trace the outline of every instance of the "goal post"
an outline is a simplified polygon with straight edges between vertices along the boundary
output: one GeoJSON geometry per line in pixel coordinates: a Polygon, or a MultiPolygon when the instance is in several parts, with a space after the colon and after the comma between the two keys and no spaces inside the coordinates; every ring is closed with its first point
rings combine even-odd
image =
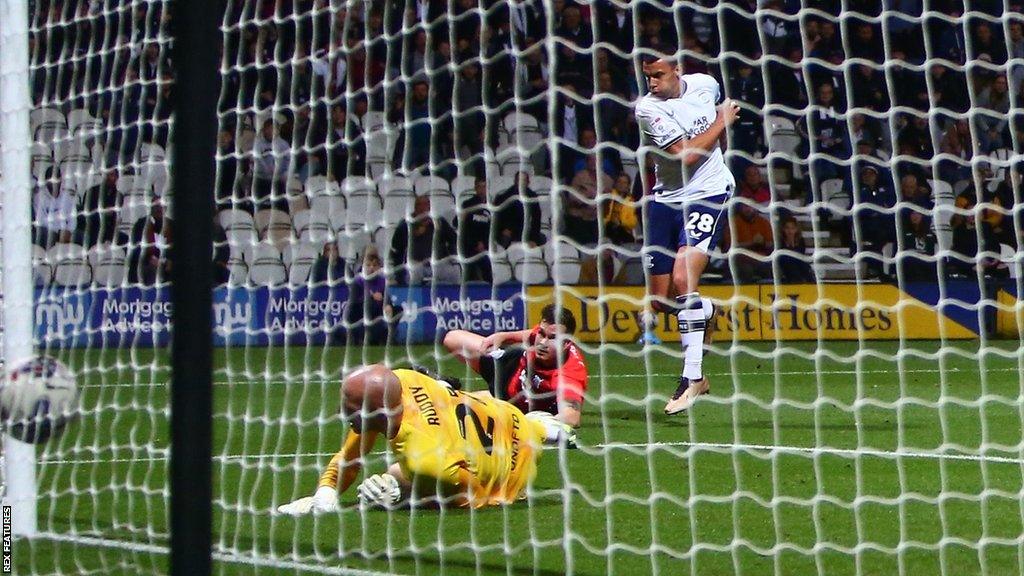
{"type": "MultiPolygon", "coordinates": [[[[8,367],[14,362],[30,357],[33,352],[33,278],[31,252],[32,219],[31,212],[30,144],[29,117],[33,105],[30,94],[28,0],[0,0],[0,123],[0,155],[2,159],[0,178],[2,221],[0,236],[2,243],[2,286],[3,366],[8,367]]],[[[33,536],[37,530],[37,508],[36,451],[33,445],[4,434],[3,446],[4,468],[3,473],[4,505],[12,505],[12,532],[20,536],[33,536]]]]}

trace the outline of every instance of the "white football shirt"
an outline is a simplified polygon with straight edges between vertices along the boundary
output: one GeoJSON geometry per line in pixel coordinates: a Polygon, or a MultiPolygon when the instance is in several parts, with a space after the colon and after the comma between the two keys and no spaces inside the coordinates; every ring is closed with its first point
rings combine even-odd
{"type": "MultiPolygon", "coordinates": [[[[650,94],[641,97],[635,109],[635,115],[647,141],[663,150],[681,139],[690,139],[706,131],[717,117],[716,105],[720,95],[719,83],[712,77],[705,74],[689,74],[681,76],[683,93],[675,98],[663,99],[650,94]]],[[[702,163],[685,170],[679,157],[671,157],[663,153],[655,153],[656,184],[653,189],[656,202],[675,203],[703,198],[725,193],[735,187],[735,180],[725,163],[720,147],[715,146],[702,163]]]]}

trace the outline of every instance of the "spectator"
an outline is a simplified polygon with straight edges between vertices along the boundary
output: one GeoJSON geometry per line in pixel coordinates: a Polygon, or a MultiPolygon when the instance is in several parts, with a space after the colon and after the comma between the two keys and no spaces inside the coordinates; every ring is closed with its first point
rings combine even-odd
{"type": "MultiPolygon", "coordinates": [[[[1009,24],[1009,41],[1007,45],[1009,57],[1013,59],[1024,59],[1024,22],[1017,20],[1012,20],[1009,24]]],[[[1010,83],[1019,90],[1024,86],[1024,64],[1015,64],[1010,66],[1010,83]]],[[[1018,91],[1018,96],[1022,93],[1018,91]]]]}
{"type": "Polygon", "coordinates": [[[389,264],[395,271],[395,282],[400,285],[418,285],[432,280],[439,284],[458,284],[461,274],[457,263],[453,262],[458,257],[458,236],[455,230],[446,220],[439,218],[435,221],[431,216],[429,196],[425,195],[416,198],[413,213],[410,220],[401,221],[395,231],[389,255],[389,264]]]}
{"type": "Polygon", "coordinates": [[[418,81],[413,84],[411,92],[408,98],[408,109],[405,115],[398,119],[405,128],[396,146],[394,164],[409,172],[417,170],[425,166],[430,162],[432,147],[431,141],[432,131],[429,97],[429,84],[424,81],[418,81]]]}
{"type": "Polygon", "coordinates": [[[240,184],[237,155],[233,130],[225,128],[220,130],[218,134],[218,153],[216,199],[218,209],[242,208],[252,212],[253,208],[248,198],[240,198],[239,192],[242,188],[240,184]]]}
{"type": "Polygon", "coordinates": [[[455,94],[454,98],[455,112],[455,135],[454,146],[456,151],[460,152],[462,147],[466,147],[470,155],[482,153],[484,144],[481,134],[484,127],[485,118],[481,108],[483,104],[482,95],[483,90],[478,67],[475,63],[464,64],[455,85],[455,94]]]}
{"type": "Polygon", "coordinates": [[[966,80],[963,73],[951,70],[942,64],[934,64],[931,69],[931,83],[932,91],[928,100],[932,107],[938,107],[947,108],[953,112],[962,113],[966,112],[970,104],[967,92],[966,80]]]}
{"type": "Polygon", "coordinates": [[[991,85],[982,90],[977,99],[977,107],[984,110],[976,112],[973,116],[982,151],[986,153],[1004,147],[1009,138],[1007,117],[1011,107],[1008,81],[1005,73],[996,76],[991,85]]]}
{"type": "Polygon", "coordinates": [[[334,180],[339,182],[352,175],[365,176],[366,164],[366,144],[363,132],[355,122],[349,118],[345,106],[338,104],[331,107],[331,114],[330,131],[328,139],[328,175],[334,180]]]}
{"type": "Polygon", "coordinates": [[[942,153],[953,156],[956,160],[944,159],[939,161],[939,175],[942,180],[952,183],[971,178],[971,169],[969,163],[973,156],[973,147],[969,124],[965,118],[950,122],[943,136],[940,149],[942,153]]]}
{"type": "Polygon", "coordinates": [[[131,239],[132,250],[129,256],[129,268],[128,272],[129,282],[150,286],[162,282],[172,272],[172,263],[169,252],[173,239],[173,227],[170,219],[165,217],[162,201],[156,200],[152,205],[148,217],[137,222],[133,228],[131,239]]]}
{"type": "MultiPolygon", "coordinates": [[[[727,92],[731,97],[754,107],[763,108],[765,101],[764,85],[760,73],[755,74],[752,66],[740,60],[736,66],[736,71],[729,79],[727,92]]],[[[764,138],[761,114],[741,114],[732,126],[734,147],[752,155],[764,149],[764,138]]]]}
{"type": "Polygon", "coordinates": [[[813,270],[808,260],[807,246],[797,221],[792,217],[786,217],[782,222],[778,248],[786,252],[778,252],[776,257],[779,273],[779,279],[780,283],[788,284],[815,283],[815,276],[813,270]]]}
{"type": "Polygon", "coordinates": [[[85,191],[79,199],[76,243],[88,247],[101,243],[115,242],[117,231],[118,197],[117,184],[118,176],[115,169],[107,169],[103,181],[85,191]]]}
{"type": "Polygon", "coordinates": [[[61,180],[60,173],[49,167],[41,180],[37,181],[33,208],[36,225],[36,244],[47,249],[55,243],[70,243],[77,226],[75,194],[69,183],[65,183],[61,180]]]}
{"type": "Polygon", "coordinates": [[[357,275],[349,286],[349,296],[345,310],[344,321],[347,329],[349,345],[377,345],[386,344],[388,337],[388,320],[393,312],[387,296],[385,276],[382,271],[381,260],[375,248],[371,247],[364,253],[362,273],[357,275]]]}
{"type": "Polygon", "coordinates": [[[542,218],[538,196],[530,187],[530,178],[527,172],[518,172],[512,187],[498,194],[494,201],[493,225],[495,233],[495,242],[505,248],[516,242],[524,242],[531,246],[537,246],[546,243],[546,238],[541,232],[541,222],[542,218]]]}
{"type": "Polygon", "coordinates": [[[895,199],[893,191],[888,184],[879,182],[878,171],[874,166],[869,165],[861,168],[860,185],[853,208],[854,238],[853,253],[875,255],[875,258],[867,258],[868,275],[880,276],[883,272],[880,258],[884,246],[892,241],[894,237],[893,217],[889,211],[895,206],[895,199]]]}
{"type": "Polygon", "coordinates": [[[230,253],[230,248],[226,234],[219,222],[215,214],[212,222],[213,230],[213,247],[214,249],[213,258],[214,280],[217,286],[227,283],[230,279],[230,269],[229,265],[230,253]]]}
{"type": "Polygon", "coordinates": [[[489,256],[491,241],[492,216],[487,197],[487,183],[485,175],[477,175],[474,184],[474,195],[464,201],[458,213],[458,228],[460,252],[463,263],[464,277],[466,281],[477,281],[492,282],[492,270],[489,256]]]}
{"type": "Polygon", "coordinates": [[[635,230],[638,222],[635,204],[632,200],[631,193],[632,184],[628,175],[624,173],[619,175],[607,198],[603,202],[604,206],[603,211],[604,234],[606,238],[616,245],[623,246],[636,242],[635,230]]]}
{"type": "Polygon", "coordinates": [[[934,257],[938,240],[931,229],[931,225],[927,216],[918,211],[911,211],[902,232],[899,244],[898,266],[901,280],[912,282],[934,282],[937,278],[935,261],[928,261],[926,257],[934,257]]]}
{"type": "Polygon", "coordinates": [[[915,174],[910,173],[902,176],[900,180],[900,200],[910,206],[901,211],[902,222],[904,226],[908,225],[908,217],[915,211],[929,213],[933,211],[934,207],[931,191],[926,185],[922,184],[915,174]]]}
{"type": "MultiPolygon", "coordinates": [[[[603,176],[594,173],[590,174],[594,179],[607,177],[609,180],[621,172],[622,168],[621,158],[615,150],[609,147],[597,148],[597,134],[593,128],[587,127],[580,130],[579,146],[584,149],[582,154],[577,153],[573,165],[573,174],[578,176],[580,172],[589,170],[589,158],[596,155],[599,160],[600,170],[603,176]]],[[[605,190],[611,189],[609,185],[605,190]]]]}
{"type": "Polygon", "coordinates": [[[743,178],[739,187],[739,196],[749,199],[759,204],[766,205],[771,201],[771,189],[765,181],[760,169],[757,165],[751,164],[744,169],[743,178]]]}
{"type": "Polygon", "coordinates": [[[595,200],[599,194],[606,193],[610,191],[614,183],[611,176],[599,167],[597,154],[592,153],[584,156],[581,168],[575,172],[571,184],[575,188],[583,192],[589,200],[595,200]]]}
{"type": "Polygon", "coordinates": [[[819,155],[810,161],[812,177],[819,183],[829,179],[840,178],[846,182],[850,181],[845,170],[836,162],[849,157],[851,147],[848,140],[846,121],[841,119],[841,110],[837,107],[834,99],[835,91],[831,84],[821,84],[816,91],[816,107],[808,111],[808,115],[800,120],[798,127],[801,133],[807,140],[804,154],[813,153],[819,155]]]}
{"type": "Polygon", "coordinates": [[[993,205],[988,211],[989,215],[987,219],[992,226],[994,236],[999,243],[1009,245],[1015,249],[1019,246],[1018,237],[1020,230],[1015,224],[1014,220],[1016,201],[1016,196],[1014,184],[1015,179],[1017,183],[1016,190],[1020,191],[1021,184],[1020,179],[1020,167],[1012,166],[1004,170],[1005,174],[1003,179],[991,193],[986,190],[985,201],[993,205]]]}
{"type": "Polygon", "coordinates": [[[732,253],[732,271],[735,279],[742,283],[749,283],[771,277],[772,273],[771,265],[768,259],[774,249],[772,226],[753,206],[743,201],[736,203],[733,213],[730,248],[743,250],[747,253],[737,252],[732,253]]]}
{"type": "Polygon", "coordinates": [[[341,257],[336,243],[332,241],[324,244],[321,253],[318,257],[313,266],[310,274],[311,282],[316,285],[325,284],[329,286],[337,286],[345,277],[345,262],[341,257]]]}
{"type": "Polygon", "coordinates": [[[772,103],[778,104],[797,109],[802,109],[808,104],[808,93],[801,64],[803,56],[803,50],[799,43],[795,41],[785,53],[789,62],[771,61],[769,65],[769,91],[772,96],[772,103]]]}
{"type": "Polygon", "coordinates": [[[276,130],[273,119],[267,119],[263,124],[261,131],[254,144],[254,200],[258,209],[273,208],[287,210],[287,202],[284,192],[284,188],[290,169],[290,147],[285,140],[280,137],[276,130]]]}

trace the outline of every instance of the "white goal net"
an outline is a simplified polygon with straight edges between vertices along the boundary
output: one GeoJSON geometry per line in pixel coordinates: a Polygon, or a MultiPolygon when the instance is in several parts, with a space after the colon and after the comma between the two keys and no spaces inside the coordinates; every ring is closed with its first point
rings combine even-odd
{"type": "MultiPolygon", "coordinates": [[[[193,47],[222,53],[216,202],[214,557],[222,571],[358,574],[1004,574],[1020,572],[1024,556],[1024,462],[1019,211],[1024,140],[1024,19],[1017,1],[758,1],[229,0],[222,15],[223,45],[193,47]],[[547,450],[523,502],[478,510],[361,510],[351,488],[337,514],[293,518],[276,513],[277,506],[311,493],[347,430],[338,413],[340,376],[363,364],[416,365],[459,377],[471,391],[488,385],[444,348],[444,334],[459,329],[484,334],[533,328],[550,302],[571,310],[589,374],[576,450],[547,450]],[[648,91],[641,58],[665,53],[685,75],[707,74],[742,110],[726,134],[725,163],[736,180],[699,293],[717,305],[703,363],[712,388],[684,415],[663,415],[684,363],[675,313],[651,306],[644,248],[661,152],[644,135],[633,108],[648,91]]],[[[159,574],[168,571],[169,352],[174,229],[205,224],[170,220],[170,174],[175,98],[172,23],[166,1],[40,0],[30,2],[31,130],[35,346],[71,367],[83,392],[80,418],[38,451],[39,536],[14,544],[16,574],[159,574]]],[[[374,451],[361,474],[383,473],[390,456],[374,451]]]]}

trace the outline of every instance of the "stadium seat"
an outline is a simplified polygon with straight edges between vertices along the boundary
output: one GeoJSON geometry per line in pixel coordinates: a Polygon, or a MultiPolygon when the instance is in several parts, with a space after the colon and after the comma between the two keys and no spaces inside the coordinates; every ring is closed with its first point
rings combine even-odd
{"type": "Polygon", "coordinates": [[[553,239],[548,242],[542,248],[545,260],[549,265],[553,267],[558,263],[564,261],[579,261],[580,257],[580,251],[575,245],[564,239],[554,240],[553,239]]]}
{"type": "Polygon", "coordinates": [[[34,283],[37,286],[47,286],[51,283],[53,276],[53,266],[45,250],[40,246],[32,244],[32,260],[34,283]]]}
{"type": "Polygon", "coordinates": [[[510,282],[514,279],[512,266],[507,261],[501,260],[492,260],[491,264],[492,268],[492,280],[495,286],[510,282]]]}
{"type": "Polygon", "coordinates": [[[458,204],[460,205],[468,198],[475,194],[475,176],[458,176],[451,182],[451,190],[458,204]]]}
{"type": "Polygon", "coordinates": [[[801,136],[797,131],[794,123],[787,118],[775,116],[769,116],[767,119],[767,126],[769,130],[769,151],[772,152],[788,154],[795,154],[801,143],[801,136]]]}
{"type": "Polygon", "coordinates": [[[309,210],[326,216],[328,224],[332,230],[336,230],[343,229],[345,225],[346,209],[346,203],[344,198],[340,197],[319,197],[311,201],[309,210]]]}
{"type": "Polygon", "coordinates": [[[374,229],[382,223],[384,218],[382,205],[379,197],[375,194],[371,195],[360,195],[349,197],[346,202],[345,223],[345,228],[349,230],[367,227],[374,229]]]}
{"type": "Polygon", "coordinates": [[[388,252],[391,248],[392,241],[396,228],[389,226],[377,228],[373,235],[373,241],[379,252],[385,260],[388,252]]]}
{"type": "Polygon", "coordinates": [[[416,196],[429,195],[434,195],[440,193],[451,194],[451,188],[446,180],[437,176],[421,176],[414,179],[413,184],[413,190],[416,196]]]}
{"type": "MultiPolygon", "coordinates": [[[[383,225],[388,226],[393,226],[404,220],[411,219],[416,198],[412,193],[404,190],[396,190],[391,192],[383,198],[383,225]]],[[[368,224],[378,224],[375,222],[368,222],[368,224]]]]}
{"type": "Polygon", "coordinates": [[[500,194],[511,188],[514,183],[514,178],[507,176],[496,176],[488,178],[487,186],[488,188],[487,193],[489,202],[493,202],[496,197],[500,194]]]}
{"type": "Polygon", "coordinates": [[[305,284],[309,278],[310,272],[316,261],[321,251],[319,246],[315,244],[299,242],[290,246],[284,251],[284,262],[288,271],[288,281],[291,286],[299,286],[305,284]]]}
{"type": "Polygon", "coordinates": [[[843,189],[843,181],[840,179],[830,179],[821,183],[821,196],[823,201],[828,204],[833,213],[833,217],[838,217],[843,216],[845,212],[850,210],[851,206],[851,197],[849,192],[843,189]]]}
{"type": "Polygon", "coordinates": [[[281,258],[280,252],[274,245],[266,243],[259,243],[253,250],[252,262],[248,269],[250,283],[259,286],[281,286],[287,279],[287,273],[281,258]]]}
{"type": "Polygon", "coordinates": [[[87,252],[82,246],[75,244],[55,244],[47,254],[48,258],[54,265],[54,282],[61,286],[82,286],[90,283],[92,278],[91,270],[87,261],[87,252]]]}
{"type": "Polygon", "coordinates": [[[72,138],[55,143],[53,149],[53,159],[57,164],[61,164],[65,162],[79,162],[92,163],[92,151],[85,140],[78,138],[72,138]]]}
{"type": "Polygon", "coordinates": [[[68,130],[73,134],[75,133],[80,126],[91,122],[95,122],[95,119],[87,109],[74,109],[69,111],[66,118],[68,130]]]}
{"type": "MultiPolygon", "coordinates": [[[[318,211],[307,210],[296,213],[293,217],[293,225],[296,237],[303,242],[312,242],[321,243],[326,242],[332,239],[333,235],[328,211],[318,211]]],[[[340,198],[334,200],[340,200],[340,198]]]]}
{"type": "Polygon", "coordinates": [[[39,156],[40,157],[33,156],[31,167],[31,173],[33,178],[37,181],[41,181],[45,178],[47,170],[54,167],[54,162],[49,156],[45,157],[39,156]]]}
{"type": "Polygon", "coordinates": [[[386,201],[388,197],[393,195],[408,196],[416,195],[412,179],[403,176],[389,175],[384,178],[378,185],[378,192],[382,199],[386,201]]]}
{"type": "Polygon", "coordinates": [[[235,257],[230,257],[227,263],[229,272],[229,278],[228,282],[232,285],[244,285],[248,276],[248,267],[243,259],[235,257]]]}
{"type": "Polygon", "coordinates": [[[95,171],[91,162],[85,161],[64,160],[60,166],[60,170],[62,181],[71,183],[76,193],[81,194],[102,182],[102,175],[95,171]]]}
{"type": "Polygon", "coordinates": [[[382,131],[365,132],[366,150],[366,160],[367,164],[377,164],[382,165],[387,163],[390,157],[388,154],[388,137],[386,133],[382,131]]]}
{"type": "Polygon", "coordinates": [[[56,109],[50,108],[35,108],[30,111],[30,127],[34,139],[43,142],[49,142],[60,139],[68,130],[68,126],[67,121],[63,113],[56,109]]]}
{"type": "Polygon", "coordinates": [[[93,281],[100,286],[115,287],[124,284],[127,278],[127,264],[126,253],[121,247],[111,244],[99,244],[88,251],[88,258],[93,274],[93,281]]]}
{"type": "Polygon", "coordinates": [[[449,192],[435,189],[435,193],[430,198],[432,215],[442,218],[451,222],[457,217],[457,206],[454,198],[449,192]]]}
{"type": "Polygon", "coordinates": [[[512,265],[513,269],[513,276],[515,280],[526,285],[534,285],[547,283],[550,279],[549,270],[543,259],[538,256],[529,256],[521,261],[512,265]]]}
{"type": "Polygon", "coordinates": [[[372,234],[364,230],[358,230],[340,237],[338,241],[340,255],[349,265],[356,266],[361,260],[362,256],[370,245],[374,244],[372,234]]]}
{"type": "Polygon", "coordinates": [[[581,264],[578,259],[565,259],[557,262],[550,266],[551,278],[555,283],[563,285],[573,285],[579,282],[581,264]]]}
{"type": "Polygon", "coordinates": [[[134,227],[139,220],[149,216],[150,206],[148,201],[145,197],[133,196],[123,196],[122,203],[118,215],[118,231],[126,235],[130,236],[134,227]]]}

